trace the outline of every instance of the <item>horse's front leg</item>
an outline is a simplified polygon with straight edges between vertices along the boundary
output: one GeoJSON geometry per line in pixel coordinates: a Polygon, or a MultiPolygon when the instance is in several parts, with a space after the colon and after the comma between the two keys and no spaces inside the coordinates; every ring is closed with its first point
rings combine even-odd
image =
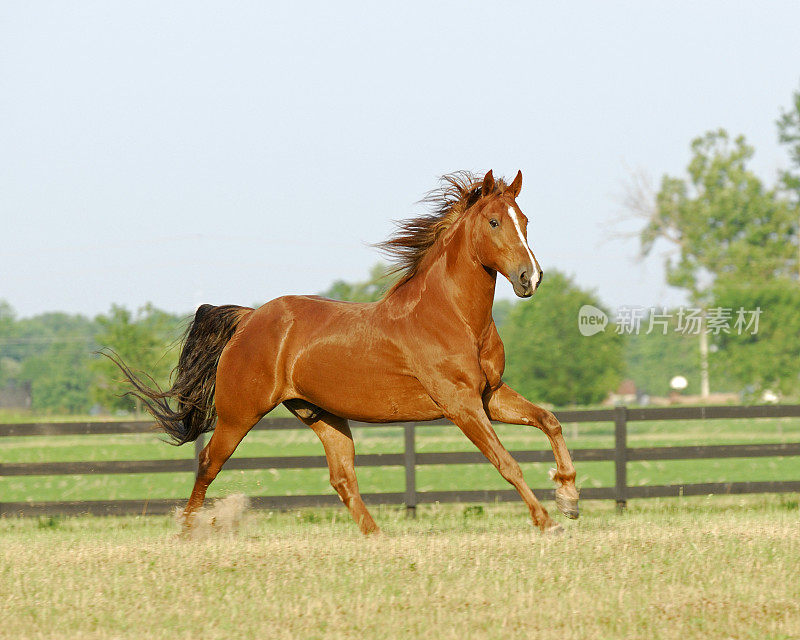
{"type": "Polygon", "coordinates": [[[445,417],[455,423],[497,469],[504,479],[514,486],[529,509],[534,524],[544,532],[560,532],[563,528],[552,519],[526,483],[519,465],[501,443],[486,414],[479,395],[463,389],[459,390],[451,389],[445,394],[446,399],[439,396],[437,400],[443,410],[445,417]]]}
{"type": "Polygon", "coordinates": [[[486,411],[490,419],[500,422],[535,426],[543,431],[551,443],[556,463],[556,469],[551,471],[551,477],[556,485],[556,504],[560,511],[569,518],[578,518],[578,493],[575,483],[576,473],[562,434],[561,425],[552,413],[530,402],[504,383],[484,400],[486,411]]]}

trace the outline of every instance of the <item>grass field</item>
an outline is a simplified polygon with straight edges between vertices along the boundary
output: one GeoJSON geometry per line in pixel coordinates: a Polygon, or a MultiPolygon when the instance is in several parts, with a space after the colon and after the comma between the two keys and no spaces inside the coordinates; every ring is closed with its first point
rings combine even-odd
{"type": "Polygon", "coordinates": [[[0,638],[82,637],[87,638],[499,638],[787,639],[800,637],[800,514],[796,495],[639,501],[623,516],[615,515],[610,504],[589,503],[580,520],[566,523],[566,535],[549,539],[533,531],[523,505],[475,506],[432,506],[420,509],[417,520],[406,520],[398,508],[375,510],[386,534],[375,539],[363,539],[342,510],[313,510],[282,514],[261,512],[247,517],[238,532],[216,533],[198,540],[177,540],[175,524],[167,517],[0,519],[0,638]]]}
{"type": "MultiPolygon", "coordinates": [[[[0,477],[0,501],[187,498],[194,480],[190,473],[116,475],[0,477]]],[[[120,460],[186,458],[194,454],[191,446],[176,448],[163,443],[153,434],[130,435],[18,437],[0,439],[0,463],[93,460],[120,460]]],[[[724,444],[768,442],[800,442],[800,419],[762,419],[758,420],[717,420],[674,422],[629,422],[629,446],[724,444]]],[[[800,480],[800,457],[772,458],[632,462],[628,464],[628,482],[632,485],[739,481],[800,480]]],[[[286,495],[332,493],[326,469],[280,470],[223,471],[212,486],[208,495],[219,496],[240,492],[250,495],[286,495]]],[[[420,491],[442,490],[505,489],[509,486],[489,464],[418,466],[416,488],[420,491]]],[[[304,428],[293,431],[251,431],[237,450],[235,456],[323,455],[321,444],[311,431],[304,428]]],[[[417,446],[418,452],[473,451],[473,447],[456,427],[418,427],[417,446]]],[[[401,453],[404,440],[400,428],[359,428],[354,430],[357,453],[401,453]]],[[[569,448],[613,447],[613,425],[607,423],[563,425],[569,448]]],[[[404,490],[404,470],[400,467],[358,467],[358,477],[363,492],[396,492],[404,490]]],[[[509,450],[548,449],[547,439],[537,429],[499,424],[496,430],[509,450]]],[[[614,469],[612,462],[578,462],[578,486],[596,487],[613,485],[614,469]]],[[[548,487],[547,471],[553,464],[522,464],[527,480],[532,487],[548,487]]]]}

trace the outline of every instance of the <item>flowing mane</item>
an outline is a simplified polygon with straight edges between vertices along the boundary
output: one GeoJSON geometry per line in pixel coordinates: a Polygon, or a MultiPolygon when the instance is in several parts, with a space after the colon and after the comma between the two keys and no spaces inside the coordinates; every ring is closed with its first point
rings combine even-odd
{"type": "MultiPolygon", "coordinates": [[[[482,196],[482,176],[463,170],[441,176],[438,188],[429,191],[419,202],[427,206],[429,213],[410,219],[395,221],[397,230],[389,239],[375,245],[396,263],[389,274],[399,274],[399,279],[390,291],[395,289],[415,275],[424,257],[446,230],[454,224],[462,214],[482,196]]],[[[507,186],[504,180],[496,179],[493,193],[503,193],[507,186]]]]}

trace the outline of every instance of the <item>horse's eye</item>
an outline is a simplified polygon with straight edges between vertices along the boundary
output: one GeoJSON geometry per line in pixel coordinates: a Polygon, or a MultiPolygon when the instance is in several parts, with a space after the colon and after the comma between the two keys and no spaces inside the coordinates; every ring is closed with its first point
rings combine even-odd
{"type": "Polygon", "coordinates": [[[499,224],[497,220],[495,219],[490,219],[489,223],[492,228],[496,228],[499,224]]]}

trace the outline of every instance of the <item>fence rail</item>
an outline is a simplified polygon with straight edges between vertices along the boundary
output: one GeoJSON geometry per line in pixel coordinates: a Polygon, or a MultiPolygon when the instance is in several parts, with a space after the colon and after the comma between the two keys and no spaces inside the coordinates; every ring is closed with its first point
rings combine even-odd
{"type": "MultiPolygon", "coordinates": [[[[615,483],[613,487],[585,488],[580,492],[583,499],[613,499],[622,509],[629,499],[688,495],[800,492],[800,481],[707,483],[643,486],[628,486],[627,481],[627,462],[641,460],[709,459],[737,457],[800,456],[800,443],[643,447],[628,447],[626,426],[632,421],[800,417],[800,405],[769,405],[765,406],[733,406],[636,408],[616,407],[612,409],[556,412],[561,423],[614,422],[614,448],[574,449],[571,453],[575,461],[613,461],[615,465],[615,483]]],[[[404,504],[412,514],[418,504],[438,502],[487,502],[517,500],[519,495],[513,490],[457,491],[436,491],[418,492],[416,488],[416,466],[485,463],[486,459],[478,452],[419,453],[416,449],[416,430],[428,426],[451,424],[444,421],[377,425],[355,424],[372,428],[403,427],[404,453],[356,455],[356,464],[362,466],[403,466],[405,471],[405,492],[364,494],[367,504],[404,504]]],[[[112,474],[187,472],[196,470],[196,457],[203,445],[202,438],[195,443],[195,459],[99,461],[0,464],[0,476],[112,474]]],[[[102,514],[164,514],[182,504],[184,500],[151,500],[72,501],[0,503],[0,515],[102,514]]],[[[152,428],[151,422],[82,422],[78,423],[33,423],[0,425],[0,437],[145,433],[152,428]]],[[[231,470],[257,469],[326,468],[325,456],[232,457],[224,468],[231,470]]],[[[339,504],[338,496],[331,494],[259,497],[250,498],[254,508],[281,509],[339,504]]],[[[304,425],[293,418],[263,419],[254,429],[305,429],[304,425]]],[[[512,451],[518,462],[552,462],[554,456],[550,450],[512,451]]],[[[544,499],[553,499],[553,488],[535,488],[537,495],[544,499]]]]}

